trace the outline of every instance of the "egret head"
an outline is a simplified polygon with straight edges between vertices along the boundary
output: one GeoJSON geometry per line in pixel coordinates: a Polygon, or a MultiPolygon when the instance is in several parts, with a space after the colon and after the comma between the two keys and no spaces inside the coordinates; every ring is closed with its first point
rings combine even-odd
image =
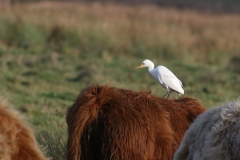
{"type": "Polygon", "coordinates": [[[153,62],[147,59],[143,61],[141,65],[139,65],[136,69],[144,67],[149,67],[153,65],[153,62]]]}

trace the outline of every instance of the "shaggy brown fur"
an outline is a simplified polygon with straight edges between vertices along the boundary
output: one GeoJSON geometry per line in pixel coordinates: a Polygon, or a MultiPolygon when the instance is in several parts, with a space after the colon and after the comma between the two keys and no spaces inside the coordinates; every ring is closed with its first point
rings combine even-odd
{"type": "Polygon", "coordinates": [[[173,159],[174,152],[178,148],[186,130],[196,117],[204,111],[206,110],[197,99],[190,98],[168,99],[156,97],[147,92],[135,92],[130,90],[120,89],[114,87],[93,85],[93,86],[85,89],[78,97],[74,104],[68,110],[67,118],[68,130],[69,134],[67,147],[68,151],[68,160],[76,160],[107,159],[118,160],[116,159],[132,160],[161,159],[166,160],[173,159]]]}
{"type": "Polygon", "coordinates": [[[45,160],[45,159],[41,151],[40,151],[36,142],[36,140],[32,131],[24,121],[20,117],[17,112],[5,107],[0,102],[0,160],[45,160]]]}

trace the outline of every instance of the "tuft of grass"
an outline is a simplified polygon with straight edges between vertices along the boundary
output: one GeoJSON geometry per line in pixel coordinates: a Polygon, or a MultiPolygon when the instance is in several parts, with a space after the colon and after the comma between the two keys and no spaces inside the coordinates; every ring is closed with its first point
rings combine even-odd
{"type": "Polygon", "coordinates": [[[17,47],[26,49],[32,46],[41,46],[45,44],[45,39],[44,35],[40,29],[36,27],[21,21],[22,20],[14,21],[10,21],[4,18],[1,18],[0,16],[0,24],[1,22],[0,29],[0,39],[5,42],[8,46],[15,46],[17,47]]]}
{"type": "Polygon", "coordinates": [[[37,127],[37,131],[36,138],[42,150],[47,157],[51,157],[52,160],[66,160],[66,151],[67,135],[66,124],[64,120],[65,120],[65,118],[59,116],[59,113],[56,109],[56,116],[58,117],[54,117],[50,114],[46,115],[40,119],[44,121],[45,128],[39,127],[37,127]]]}

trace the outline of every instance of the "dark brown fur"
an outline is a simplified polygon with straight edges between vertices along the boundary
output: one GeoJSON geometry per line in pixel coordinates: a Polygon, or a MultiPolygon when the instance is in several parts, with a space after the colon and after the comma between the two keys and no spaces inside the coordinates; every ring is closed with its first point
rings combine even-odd
{"type": "Polygon", "coordinates": [[[147,92],[135,92],[130,90],[120,89],[114,87],[93,85],[93,86],[85,89],[78,97],[74,104],[69,108],[67,116],[68,131],[69,133],[67,148],[68,152],[68,160],[73,160],[110,159],[115,160],[119,159],[130,160],[157,159],[161,159],[166,160],[173,159],[174,152],[178,148],[186,130],[190,127],[189,126],[198,115],[205,111],[205,109],[197,99],[190,98],[168,99],[156,97],[147,92]]]}
{"type": "Polygon", "coordinates": [[[36,140],[32,131],[28,126],[23,120],[17,112],[11,109],[4,107],[0,102],[0,160],[45,160],[45,159],[42,153],[39,149],[36,140]]]}

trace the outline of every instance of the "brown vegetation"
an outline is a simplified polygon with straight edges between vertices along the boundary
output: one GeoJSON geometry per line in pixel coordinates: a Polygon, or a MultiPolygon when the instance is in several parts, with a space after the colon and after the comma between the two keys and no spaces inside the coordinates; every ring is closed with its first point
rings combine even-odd
{"type": "Polygon", "coordinates": [[[0,159],[3,160],[45,160],[45,159],[42,153],[39,149],[38,145],[34,136],[33,132],[18,114],[16,111],[10,109],[5,107],[0,103],[0,159]]]}
{"type": "Polygon", "coordinates": [[[93,3],[64,3],[42,2],[32,4],[18,5],[11,7],[7,7],[4,5],[0,5],[0,14],[8,17],[14,20],[20,20],[25,22],[32,23],[49,28],[60,27],[78,30],[80,35],[84,36],[84,32],[100,31],[107,34],[111,39],[113,46],[118,48],[117,51],[128,51],[131,43],[131,41],[144,42],[152,47],[160,45],[166,45],[182,53],[190,52],[198,54],[197,58],[212,58],[207,54],[212,51],[219,51],[224,52],[239,49],[240,39],[239,41],[240,34],[239,30],[240,24],[239,15],[225,14],[214,14],[205,12],[199,12],[188,10],[179,10],[172,8],[163,8],[152,5],[140,5],[135,7],[124,5],[93,3]]]}
{"type": "Polygon", "coordinates": [[[114,87],[93,85],[93,86],[85,89],[78,97],[73,105],[69,108],[67,116],[68,131],[69,133],[67,149],[68,151],[68,160],[91,159],[168,159],[172,159],[175,151],[178,147],[186,131],[193,120],[200,114],[206,110],[197,99],[186,97],[175,99],[167,99],[154,96],[147,92],[135,92],[130,90],[120,89],[114,87]]]}

